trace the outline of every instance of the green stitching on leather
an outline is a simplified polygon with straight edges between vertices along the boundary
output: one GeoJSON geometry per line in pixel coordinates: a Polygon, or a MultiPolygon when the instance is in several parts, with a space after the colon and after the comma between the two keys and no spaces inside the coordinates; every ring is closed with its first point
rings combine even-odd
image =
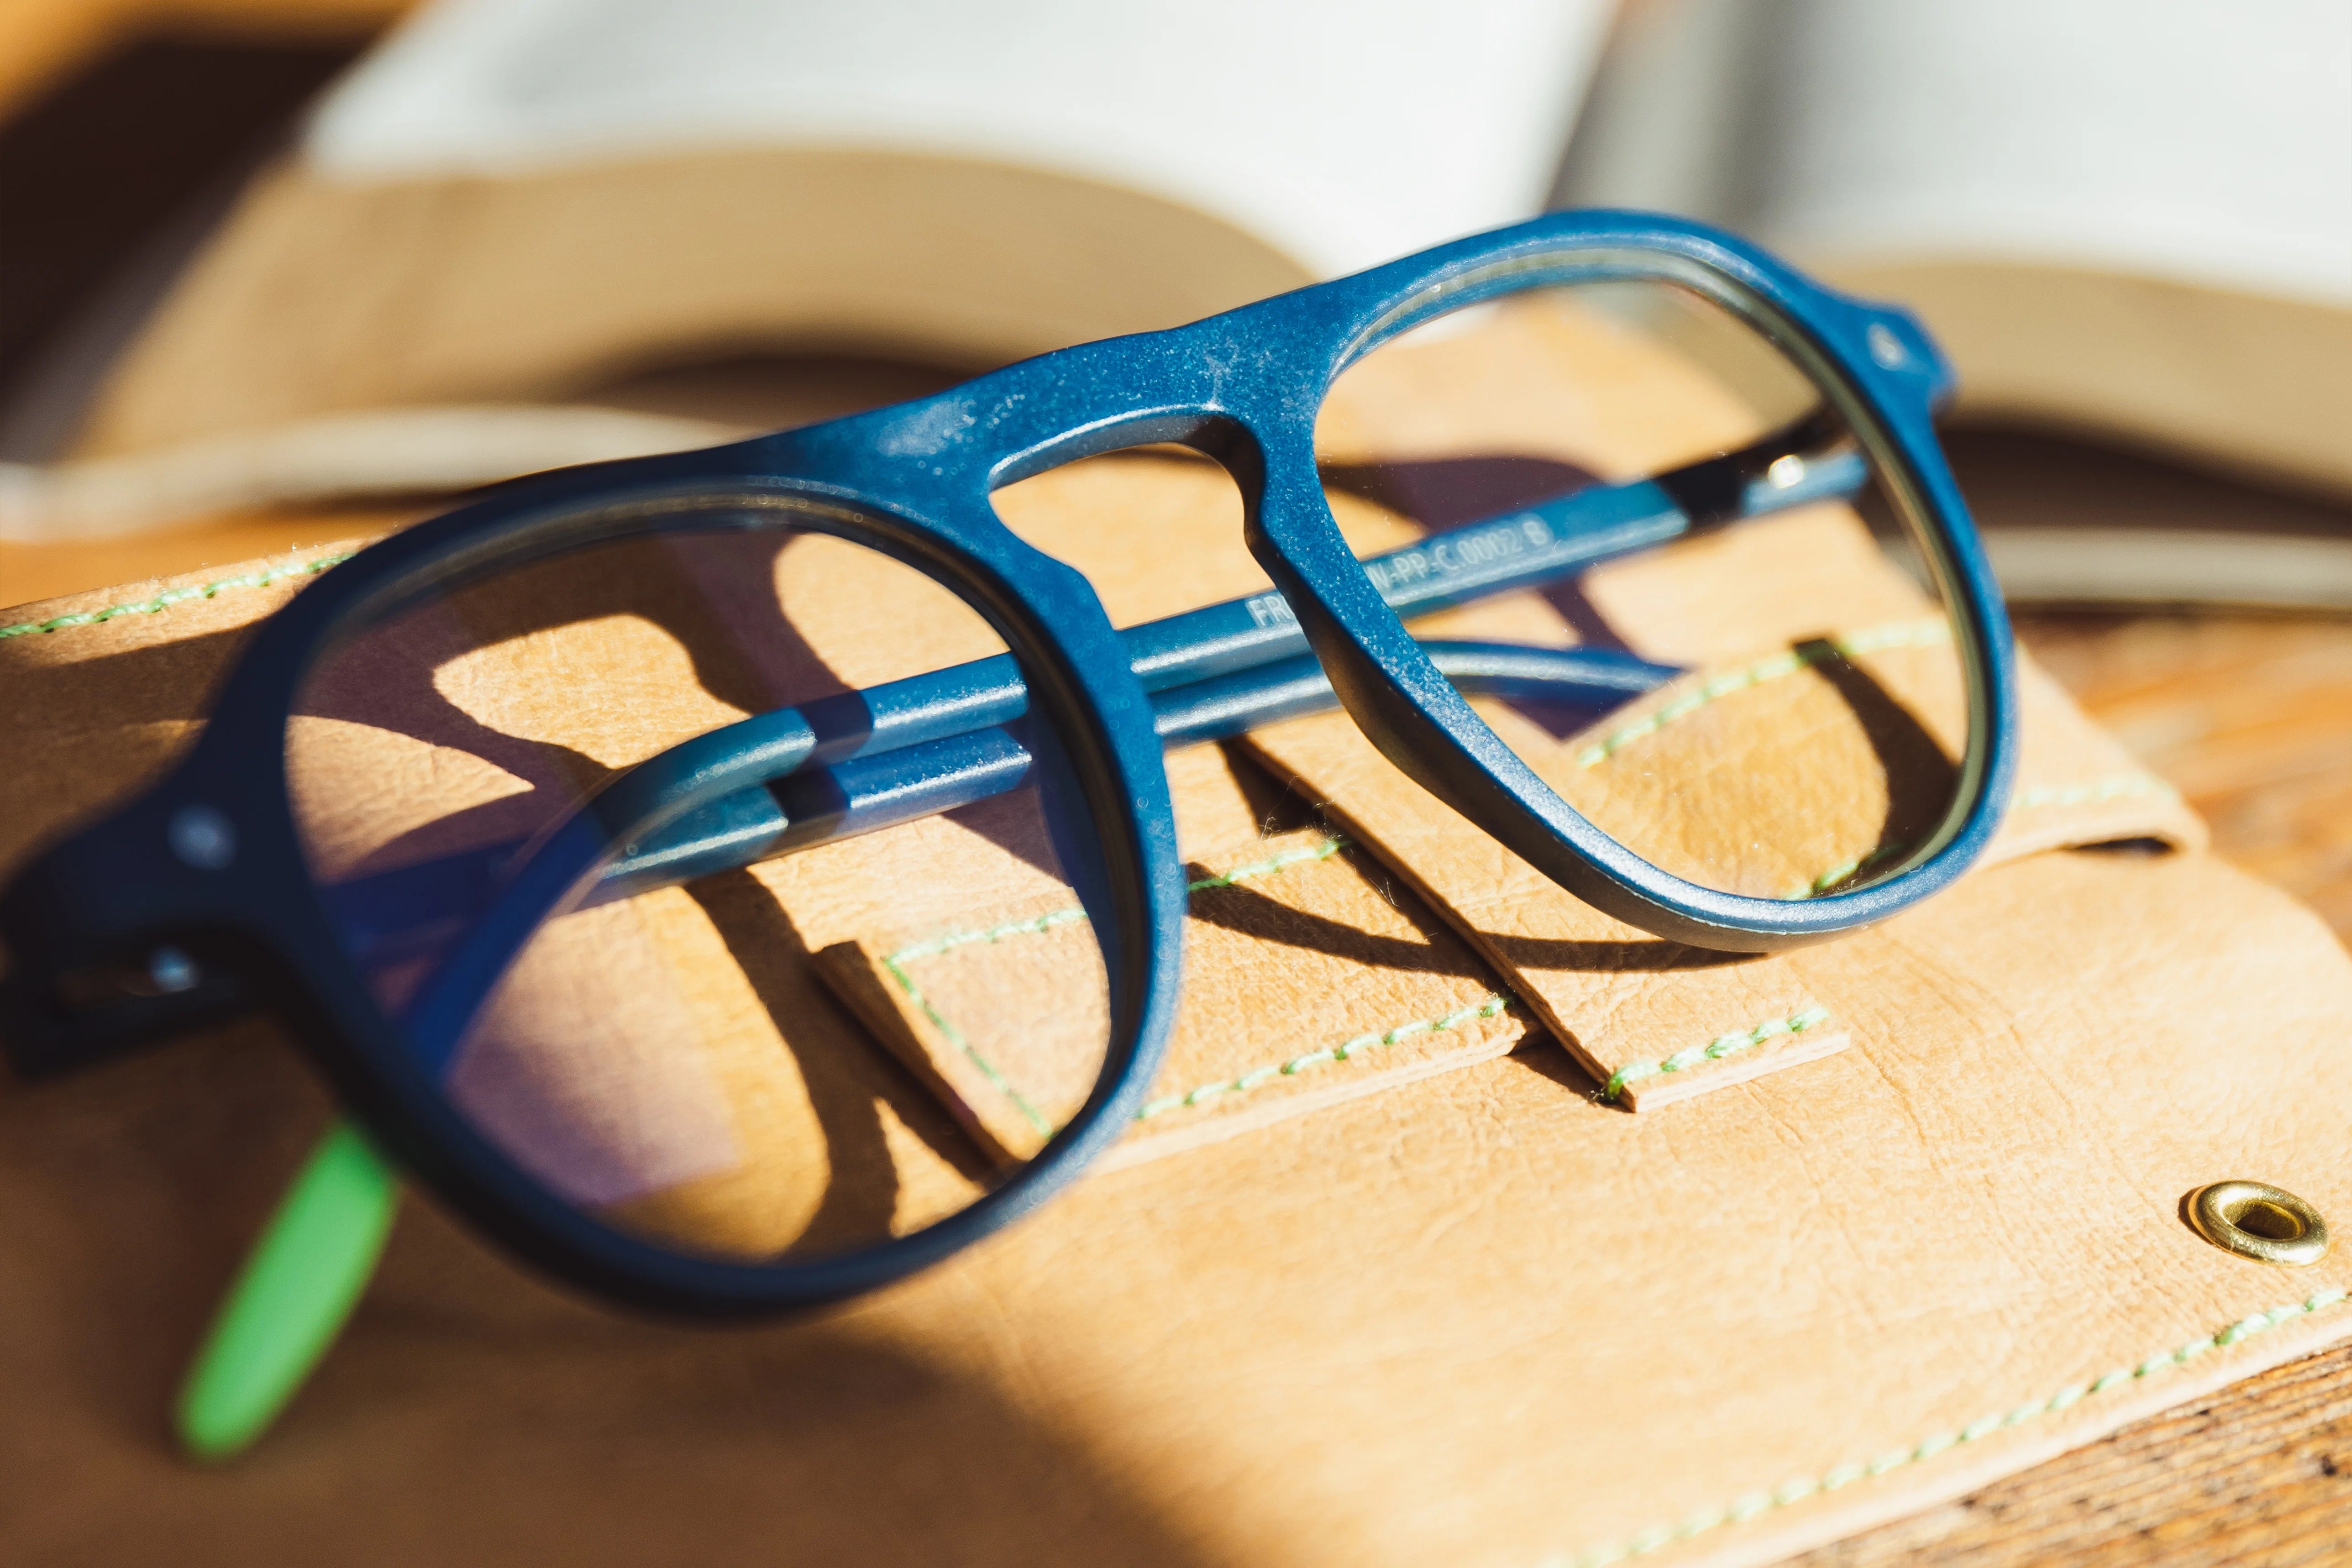
{"type": "Polygon", "coordinates": [[[1856,657],[1890,648],[1923,645],[1950,637],[1949,622],[1938,618],[1887,625],[1821,640],[1817,645],[1786,651],[1711,678],[1650,714],[1618,729],[1578,755],[1577,765],[1588,769],[1609,758],[1624,747],[1677,721],[1722,698],[1796,674],[1831,656],[1856,657]]]}
{"type": "Polygon", "coordinates": [[[978,931],[950,933],[902,949],[887,956],[885,963],[894,964],[938,955],[973,943],[985,942],[993,943],[1013,936],[1038,934],[1087,918],[1082,907],[1057,910],[1026,920],[1010,922],[978,931]]]}
{"type": "MultiPolygon", "coordinates": [[[[881,964],[909,1000],[1017,1111],[1034,1130],[1049,1137],[1055,1130],[1049,1122],[985,1056],[940,1012],[905,970],[904,964],[979,942],[994,943],[1015,936],[1036,935],[1087,918],[1083,908],[1071,907],[971,932],[955,932],[908,946],[883,957],[881,964]]],[[[1188,883],[1188,894],[1232,885],[1328,858],[1348,846],[1346,839],[1334,835],[1315,845],[1301,846],[1188,883]]],[[[1432,1028],[1434,1019],[1417,1027],[1432,1028]]]]}
{"type": "Polygon", "coordinates": [[[1959,1427],[1931,1434],[1906,1448],[1895,1448],[1867,1461],[1847,1461],[1813,1477],[1795,1478],[1775,1488],[1749,1492],[1723,1504],[1700,1510],[1674,1523],[1655,1525],[1618,1541],[1572,1556],[1558,1554],[1543,1559],[1538,1568],[1598,1568],[1642,1556],[1723,1526],[1738,1524],[1810,1497],[1933,1458],[1954,1448],[2069,1408],[2082,1400],[2183,1364],[2208,1352],[2233,1345],[2290,1321],[2334,1307],[2348,1299],[2346,1289],[2329,1286],[2303,1300],[2259,1312],[2143,1361],[2068,1385],[2044,1397],[1984,1416],[1959,1427]]]}
{"type": "Polygon", "coordinates": [[[2012,809],[2081,804],[2132,796],[2176,797],[2179,791],[2170,783],[2142,771],[2118,775],[2084,784],[2063,786],[2042,786],[2019,791],[2012,799],[2012,809]]]}
{"type": "MultiPolygon", "coordinates": [[[[1087,918],[1084,909],[1072,907],[972,932],[954,932],[909,946],[888,956],[887,965],[938,955],[976,942],[996,942],[1010,936],[1038,934],[1087,918]]],[[[1235,884],[1300,864],[1325,859],[1348,846],[1346,839],[1334,836],[1317,845],[1299,847],[1234,869],[1221,875],[1188,883],[1187,894],[1235,884]]]]}
{"type": "Polygon", "coordinates": [[[1493,1018],[1507,1009],[1512,998],[1498,992],[1442,1016],[1396,1026],[1387,1030],[1362,1033],[1339,1044],[1255,1069],[1234,1078],[1202,1085],[1183,1094],[1166,1097],[1145,1105],[1133,1118],[1139,1122],[1226,1095],[1247,1092],[1281,1076],[1291,1076],[1330,1062],[1350,1061],[1367,1051],[1425,1033],[1449,1031],[1467,1022],[1493,1018]]]}
{"type": "Polygon", "coordinates": [[[902,968],[894,956],[882,960],[886,970],[905,993],[911,1003],[923,1012],[956,1049],[961,1051],[992,1086],[1008,1100],[1036,1132],[1050,1138],[1055,1129],[1038,1110],[950,1023],[902,968]]]}
{"type": "MultiPolygon", "coordinates": [[[[2011,798],[2011,810],[2084,804],[2127,797],[2148,796],[2177,798],[2179,791],[2168,782],[2144,772],[2132,772],[2082,784],[2042,787],[2020,790],[2011,798]]],[[[1817,876],[1809,884],[1782,894],[1783,900],[1795,901],[1815,896],[1864,868],[1897,854],[1908,852],[1911,843],[1883,846],[1858,859],[1848,861],[1817,876]]]]}
{"type": "Polygon", "coordinates": [[[1192,894],[1233,885],[1305,863],[1322,861],[1348,847],[1348,840],[1335,834],[1318,844],[1284,851],[1264,860],[1237,867],[1221,875],[1201,879],[1188,883],[1188,893],[1192,894]]]}
{"type": "Polygon", "coordinates": [[[53,632],[75,627],[100,623],[123,615],[157,613],[191,600],[209,599],[225,591],[264,587],[292,579],[313,576],[352,558],[348,552],[165,591],[150,598],[42,621],[0,626],[0,639],[53,632]]]}
{"type": "Polygon", "coordinates": [[[1731,1031],[1702,1045],[1687,1048],[1658,1061],[1628,1065],[1613,1073],[1601,1093],[1603,1101],[1616,1101],[1627,1084],[1664,1073],[1670,1073],[1743,1052],[1777,1037],[1803,1032],[1825,1021],[1832,1016],[1827,1009],[1815,1007],[1784,1019],[1767,1019],[1746,1031],[1731,1031]]]}
{"type": "Polygon", "coordinates": [[[1864,869],[1892,856],[1907,852],[1909,845],[1884,845],[1864,855],[1851,859],[1818,875],[1809,884],[1780,894],[1784,901],[1799,901],[1815,896],[1864,869]]]}

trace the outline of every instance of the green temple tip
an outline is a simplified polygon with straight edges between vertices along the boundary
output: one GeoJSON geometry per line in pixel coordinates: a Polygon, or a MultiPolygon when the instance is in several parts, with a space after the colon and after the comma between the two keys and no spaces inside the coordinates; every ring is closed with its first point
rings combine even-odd
{"type": "Polygon", "coordinates": [[[397,1207],[398,1178],[354,1127],[339,1122],[316,1147],[261,1234],[219,1310],[179,1396],[174,1422],[183,1448],[198,1459],[218,1461],[236,1456],[268,1428],[335,1339],[373,1271],[397,1207]]]}

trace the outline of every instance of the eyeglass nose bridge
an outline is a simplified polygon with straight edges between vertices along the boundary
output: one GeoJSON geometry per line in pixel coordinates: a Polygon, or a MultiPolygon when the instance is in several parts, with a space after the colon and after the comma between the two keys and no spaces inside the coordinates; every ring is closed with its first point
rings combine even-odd
{"type": "Polygon", "coordinates": [[[1171,444],[1196,452],[1223,465],[1249,497],[1262,486],[1266,463],[1263,444],[1247,420],[1226,409],[1203,405],[1181,405],[1140,411],[1076,425],[1001,458],[988,472],[988,487],[992,491],[1082,459],[1140,446],[1171,444]]]}

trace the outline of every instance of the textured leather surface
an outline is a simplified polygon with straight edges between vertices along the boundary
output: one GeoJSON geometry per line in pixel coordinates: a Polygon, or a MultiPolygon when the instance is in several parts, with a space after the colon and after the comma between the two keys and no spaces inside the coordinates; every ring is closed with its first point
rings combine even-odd
{"type": "MultiPolygon", "coordinates": [[[[1196,1146],[1345,1100],[1502,1054],[1522,1039],[1526,1026],[1470,948],[1368,855],[1319,827],[1249,841],[1245,848],[1199,862],[1187,935],[1185,1003],[1180,1030],[1150,1100],[1109,1161],[1110,1167],[1196,1146]]],[[[1080,1106],[1098,1074],[1104,1025],[1097,958],[1089,937],[1059,900],[1053,908],[952,923],[949,932],[878,944],[866,938],[828,950],[827,978],[883,1043],[914,1066],[1002,1158],[1026,1158],[1080,1106]]]]}
{"type": "MultiPolygon", "coordinates": [[[[2202,855],[2049,853],[1991,870],[1888,927],[1786,959],[1855,1040],[1846,1053],[1652,1116],[1610,1110],[1547,1043],[1133,1170],[1104,1173],[1002,1241],[908,1287],[820,1322],[719,1334],[619,1322],[530,1284],[415,1205],[352,1335],[277,1436],[231,1473],[193,1474],[167,1454],[157,1416],[215,1291],[319,1114],[319,1097],[257,1025],[0,1101],[7,1422],[5,1512],[30,1561],[248,1558],[257,1541],[328,1561],[404,1562],[418,1554],[639,1562],[649,1538],[688,1555],[772,1549],[780,1530],[810,1559],[1529,1563],[1725,1509],[1754,1515],[1695,1535],[1692,1552],[1750,1562],[1913,1508],[2324,1340],[2345,1321],[2324,1311],[2208,1337],[2336,1281],[2340,1266],[2286,1275],[2196,1242],[2174,1212],[2188,1188],[2221,1176],[2260,1176],[2347,1213],[2338,1044],[2352,983],[2333,940],[2294,904],[2202,855]]],[[[240,629],[300,577],[5,643],[9,855],[150,770],[190,724],[240,629]]],[[[93,594],[57,613],[152,597],[93,594]]]]}
{"type": "MultiPolygon", "coordinates": [[[[1274,1123],[1239,1093],[1145,1122],[1111,1167],[1010,1233],[920,1280],[812,1322],[715,1333],[629,1322],[548,1291],[415,1204],[351,1335],[277,1435],[228,1472],[192,1472],[167,1451],[159,1416],[216,1291],[323,1108],[265,1024],[242,1027],[41,1090],[0,1090],[0,1513],[27,1561],[710,1560],[1532,1564],[1648,1545],[1689,1562],[1758,1563],[1938,1499],[2342,1333],[2341,1263],[2286,1273],[2198,1241],[2176,1213],[2190,1187],[2250,1176],[2352,1214],[2340,1053],[2352,967],[2315,919],[2196,851],[2196,826],[2161,794],[2105,786],[2117,757],[2046,688],[2035,696],[2026,787],[2003,862],[1886,926],[1784,957],[1727,965],[1567,963],[1533,889],[1496,852],[1478,863],[1362,757],[1304,742],[1315,720],[1256,744],[1331,800],[1370,848],[1309,859],[1196,894],[1195,1003],[1164,1095],[1310,1045],[1269,1004],[1303,973],[1350,1005],[1329,1031],[1511,989],[1565,1028],[1587,1065],[1568,1059],[1512,1012],[1271,1086],[1297,1098],[1274,1123]],[[1598,1073],[1801,1002],[1835,1019],[1844,1051],[1642,1115],[1601,1102],[1598,1073]],[[2029,850],[2117,837],[2171,841],[2174,852],[2029,850]],[[1218,918],[1223,895],[1261,899],[1254,921],[1218,918]],[[1193,1113],[1222,1140],[1180,1149],[1193,1113]],[[1317,1074],[1370,1091],[1325,1100],[1317,1074]],[[1507,896],[1476,899],[1482,864],[1507,896]]],[[[161,605],[156,584],[7,616],[40,623],[129,602],[153,609],[0,640],[0,863],[150,774],[190,730],[244,628],[305,580],[300,570],[161,605]]],[[[1204,751],[1177,760],[1182,833],[1204,881],[1325,841],[1259,779],[1204,751]]],[[[1255,586],[1245,552],[1196,553],[1197,577],[1116,570],[1110,540],[1071,540],[1122,621],[1255,586]]],[[[1167,527],[1118,465],[1087,465],[1006,497],[1012,520],[1042,540],[1118,499],[1139,538],[1167,527]]],[[[806,890],[793,907],[818,951],[899,952],[911,929],[902,894],[861,905],[806,890]]],[[[983,882],[948,883],[953,908],[1026,912],[983,882]]],[[[1195,465],[1156,465],[1150,494],[1223,480],[1195,465]]],[[[1714,664],[1753,649],[1747,634],[1677,654],[1714,664]]],[[[728,896],[795,898],[766,873],[728,896]]],[[[906,1166],[876,1112],[869,1150],[906,1166]]]]}

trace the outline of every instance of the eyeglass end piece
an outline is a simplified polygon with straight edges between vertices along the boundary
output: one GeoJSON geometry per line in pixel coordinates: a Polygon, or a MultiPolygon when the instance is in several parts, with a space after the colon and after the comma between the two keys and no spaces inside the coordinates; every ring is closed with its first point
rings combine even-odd
{"type": "Polygon", "coordinates": [[[174,1412],[174,1429],[184,1451],[199,1461],[216,1463],[235,1458],[268,1429],[335,1340],[372,1275],[397,1208],[398,1178],[359,1132],[348,1123],[337,1123],[316,1147],[262,1233],[224,1301],[183,1385],[174,1412]]]}

